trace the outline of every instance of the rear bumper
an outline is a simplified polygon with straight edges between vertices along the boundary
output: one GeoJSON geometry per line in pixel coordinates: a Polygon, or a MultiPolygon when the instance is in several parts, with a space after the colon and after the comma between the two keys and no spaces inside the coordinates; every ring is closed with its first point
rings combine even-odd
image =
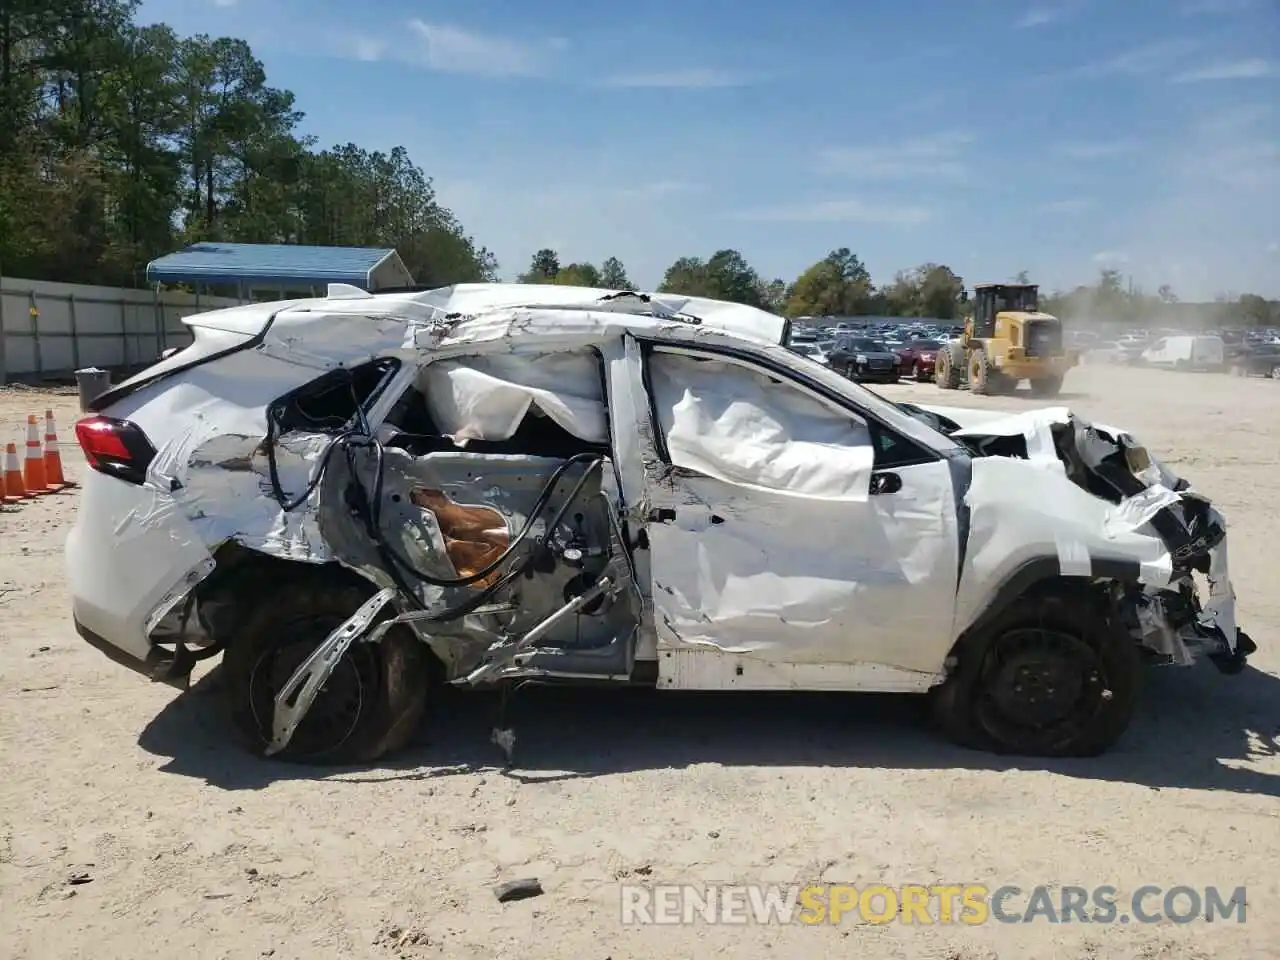
{"type": "Polygon", "coordinates": [[[172,652],[156,645],[150,645],[144,657],[140,657],[114,644],[85,626],[73,617],[75,629],[82,639],[89,645],[112,661],[154,681],[164,682],[181,689],[186,689],[189,673],[174,673],[175,656],[172,652]]]}
{"type": "Polygon", "coordinates": [[[91,630],[73,616],[73,623],[78,634],[85,642],[113,662],[146,676],[151,677],[166,658],[166,652],[157,647],[151,645],[143,658],[132,652],[112,643],[105,638],[91,630]]]}
{"type": "Polygon", "coordinates": [[[149,664],[156,648],[150,638],[162,617],[213,568],[213,560],[196,532],[171,497],[150,487],[132,485],[89,470],[85,476],[76,521],[68,536],[65,551],[68,590],[71,598],[72,616],[82,637],[99,649],[119,651],[124,663],[149,664]]]}

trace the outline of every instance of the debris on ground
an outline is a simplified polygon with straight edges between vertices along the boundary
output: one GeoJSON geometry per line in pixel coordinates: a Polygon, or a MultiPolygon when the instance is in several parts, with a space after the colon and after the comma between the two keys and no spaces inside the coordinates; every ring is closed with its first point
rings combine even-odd
{"type": "Polygon", "coordinates": [[[494,887],[494,893],[499,902],[504,903],[526,899],[542,895],[544,891],[539,880],[535,878],[526,878],[505,882],[494,887]]]}

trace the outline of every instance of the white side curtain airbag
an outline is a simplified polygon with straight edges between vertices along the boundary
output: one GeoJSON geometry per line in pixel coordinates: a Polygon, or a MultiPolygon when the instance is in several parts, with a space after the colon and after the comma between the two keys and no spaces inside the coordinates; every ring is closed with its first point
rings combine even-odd
{"type": "Polygon", "coordinates": [[[592,351],[580,351],[537,355],[498,354],[429,363],[422,375],[422,388],[430,413],[442,433],[459,441],[472,440],[502,441],[512,437],[532,408],[545,415],[575,437],[591,443],[607,442],[608,433],[599,360],[592,351]]]}
{"type": "Polygon", "coordinates": [[[727,482],[801,496],[862,500],[867,496],[874,454],[872,438],[864,422],[854,414],[837,409],[793,387],[735,363],[656,351],[650,356],[649,371],[659,423],[672,464],[727,482]]]}

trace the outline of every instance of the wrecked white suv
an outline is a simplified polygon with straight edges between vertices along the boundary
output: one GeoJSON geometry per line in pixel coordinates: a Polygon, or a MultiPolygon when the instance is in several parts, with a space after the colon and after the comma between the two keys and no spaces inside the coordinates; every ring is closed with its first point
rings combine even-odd
{"type": "Polygon", "coordinates": [[[369,761],[407,742],[437,684],[485,686],[524,681],[647,683],[664,690],[835,690],[928,693],[938,725],[956,741],[997,751],[1050,755],[1102,752],[1127,727],[1145,661],[1190,663],[1198,654],[1235,673],[1255,647],[1235,625],[1222,517],[1127,435],[1054,409],[1017,415],[896,405],[787,350],[785,321],[755,309],[715,301],[562,287],[480,284],[384,296],[333,286],[327,298],[245,306],[187,317],[195,343],[102,395],[75,431],[91,467],[67,553],[75,625],[89,644],[152,677],[184,688],[195,663],[221,653],[224,690],[236,725],[258,751],[310,762],[369,761]]]}

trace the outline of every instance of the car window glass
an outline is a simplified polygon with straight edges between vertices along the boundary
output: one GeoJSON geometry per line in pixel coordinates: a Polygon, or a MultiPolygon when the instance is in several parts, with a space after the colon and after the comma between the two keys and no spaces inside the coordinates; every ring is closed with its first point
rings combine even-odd
{"type": "Polygon", "coordinates": [[[733,484],[815,497],[859,499],[867,494],[875,447],[866,423],[853,414],[820,401],[789,381],[780,380],[763,370],[728,361],[658,351],[650,354],[648,372],[658,430],[663,440],[668,463],[733,484]]]}
{"type": "Polygon", "coordinates": [[[340,432],[349,428],[360,411],[367,412],[378,398],[399,365],[393,358],[380,358],[351,368],[341,368],[329,371],[278,399],[272,406],[276,430],[281,435],[300,429],[318,432],[340,432]]]}
{"type": "MultiPolygon", "coordinates": [[[[876,426],[873,430],[875,441],[874,466],[880,469],[899,467],[929,462],[937,458],[912,441],[886,428],[876,426]]],[[[939,418],[920,411],[924,415],[917,418],[940,432],[945,432],[939,418]]]]}

